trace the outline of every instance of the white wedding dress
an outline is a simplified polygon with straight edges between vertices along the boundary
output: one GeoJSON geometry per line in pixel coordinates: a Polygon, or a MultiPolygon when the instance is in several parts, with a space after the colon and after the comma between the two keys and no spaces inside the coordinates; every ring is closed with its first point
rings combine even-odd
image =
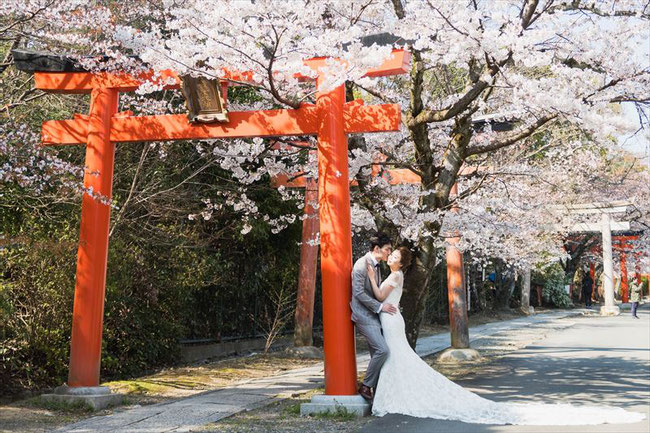
{"type": "MultiPolygon", "coordinates": [[[[380,316],[384,336],[390,352],[388,357],[381,370],[372,409],[373,416],[381,416],[391,413],[402,414],[417,417],[457,420],[468,423],[493,424],[541,425],[580,425],[610,423],[635,423],[645,418],[644,414],[627,411],[621,408],[574,406],[567,404],[501,403],[483,398],[461,387],[433,369],[414,352],[407,342],[403,317],[399,312],[393,315],[382,312],[380,316]]],[[[391,273],[381,286],[389,284],[396,286],[384,302],[397,305],[402,295],[403,275],[401,271],[391,273]]]]}

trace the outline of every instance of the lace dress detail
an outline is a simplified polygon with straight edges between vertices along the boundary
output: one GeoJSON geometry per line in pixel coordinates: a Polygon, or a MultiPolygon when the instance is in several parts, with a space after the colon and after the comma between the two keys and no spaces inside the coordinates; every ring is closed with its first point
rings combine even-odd
{"type": "MultiPolygon", "coordinates": [[[[582,425],[608,423],[634,423],[646,418],[642,413],[628,412],[621,408],[574,406],[567,404],[538,404],[495,402],[481,397],[461,387],[433,369],[414,352],[407,342],[403,317],[399,312],[394,315],[382,312],[380,316],[384,337],[390,351],[389,355],[381,370],[372,409],[373,416],[382,416],[389,413],[397,413],[416,417],[455,420],[471,423],[492,424],[544,425],[582,425]]],[[[403,273],[399,271],[391,274],[381,285],[395,285],[385,302],[397,305],[402,295],[403,273]]]]}

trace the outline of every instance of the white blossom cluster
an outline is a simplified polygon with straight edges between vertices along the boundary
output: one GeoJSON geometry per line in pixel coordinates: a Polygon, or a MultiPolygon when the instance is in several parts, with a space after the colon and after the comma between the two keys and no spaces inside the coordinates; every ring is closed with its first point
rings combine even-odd
{"type": "MultiPolygon", "coordinates": [[[[239,188],[235,191],[217,191],[217,196],[214,200],[209,198],[201,200],[204,204],[204,208],[200,213],[188,215],[188,219],[193,221],[200,218],[206,221],[212,219],[214,213],[226,209],[231,213],[233,212],[241,217],[242,225],[241,234],[248,234],[252,229],[251,223],[256,220],[264,221],[271,228],[271,232],[275,234],[283,230],[298,219],[296,214],[292,214],[282,215],[274,217],[260,211],[255,201],[248,197],[243,188],[239,188]]],[[[296,199],[299,194],[297,191],[286,192],[287,195],[285,200],[296,199]]]]}
{"type": "Polygon", "coordinates": [[[36,194],[40,194],[46,189],[56,186],[74,193],[80,193],[83,188],[82,180],[84,171],[79,167],[57,157],[51,149],[43,148],[40,144],[40,135],[33,132],[25,124],[2,123],[0,127],[0,175],[0,184],[16,184],[23,188],[28,188],[36,194]]]}

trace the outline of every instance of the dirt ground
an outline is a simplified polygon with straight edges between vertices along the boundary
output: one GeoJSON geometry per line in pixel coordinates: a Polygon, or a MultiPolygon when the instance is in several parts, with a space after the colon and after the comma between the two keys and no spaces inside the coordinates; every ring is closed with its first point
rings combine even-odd
{"type": "MultiPolygon", "coordinates": [[[[125,405],[117,410],[125,409],[133,405],[153,404],[210,390],[223,388],[243,380],[275,375],[287,370],[309,366],[321,361],[293,358],[282,351],[265,354],[256,354],[164,369],[154,374],[132,379],[102,383],[114,391],[125,395],[125,405]]],[[[346,426],[358,428],[365,420],[351,420],[344,415],[305,419],[299,416],[299,404],[308,400],[308,393],[257,410],[237,415],[206,430],[218,432],[252,431],[259,432],[274,431],[271,427],[274,423],[265,421],[274,419],[277,425],[286,424],[286,429],[277,431],[304,431],[308,425],[311,431],[325,432],[330,431],[351,431],[346,426]],[[244,430],[231,429],[246,426],[244,430]],[[256,428],[258,424],[269,428],[256,428]]],[[[40,433],[91,416],[111,413],[114,409],[108,409],[94,413],[84,406],[55,405],[35,397],[0,405],[0,432],[40,433]]],[[[485,370],[486,364],[503,350],[508,351],[515,346],[492,350],[487,349],[485,354],[491,353],[483,361],[467,367],[448,367],[436,365],[437,369],[452,379],[459,375],[472,374],[471,369],[485,370]]],[[[521,316],[518,311],[494,313],[470,316],[470,326],[511,319],[521,316]]],[[[423,326],[419,335],[424,336],[448,332],[448,326],[423,326]]],[[[357,339],[357,350],[366,350],[365,340],[357,339]]],[[[434,365],[436,361],[434,357],[426,360],[434,365]]],[[[523,339],[528,341],[532,335],[523,339]]]]}

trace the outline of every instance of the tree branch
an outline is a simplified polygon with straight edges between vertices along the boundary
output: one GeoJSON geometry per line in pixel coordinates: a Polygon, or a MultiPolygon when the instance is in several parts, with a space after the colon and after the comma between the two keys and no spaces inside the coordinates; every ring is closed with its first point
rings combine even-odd
{"type": "Polygon", "coordinates": [[[403,19],[405,16],[405,14],[401,0],[391,0],[393,5],[394,10],[396,14],[396,15],[399,19],[403,19]]]}
{"type": "Polygon", "coordinates": [[[555,10],[588,12],[603,17],[633,17],[650,20],[650,2],[647,3],[641,13],[630,10],[623,10],[615,11],[611,13],[605,12],[596,7],[596,3],[592,2],[588,5],[581,6],[581,0],[573,0],[572,4],[563,4],[550,8],[549,9],[549,13],[553,13],[555,10]]]}
{"type": "Polygon", "coordinates": [[[529,126],[509,135],[509,136],[502,140],[498,141],[486,146],[473,146],[466,149],[465,157],[469,156],[493,151],[514,144],[523,139],[531,135],[544,125],[558,116],[556,113],[539,118],[536,122],[529,126]]]}
{"type": "MultiPolygon", "coordinates": [[[[489,83],[479,79],[460,99],[446,108],[441,110],[423,110],[416,116],[407,120],[407,126],[412,127],[424,123],[439,122],[451,119],[465,110],[470,106],[473,101],[477,99],[486,88],[490,88],[495,82],[489,83]]],[[[507,56],[501,61],[497,62],[493,59],[491,61],[485,53],[486,61],[490,76],[493,77],[499,72],[500,68],[508,62],[512,56],[512,52],[509,52],[507,56]]]]}
{"type": "Polygon", "coordinates": [[[463,97],[446,109],[438,110],[424,110],[414,118],[408,120],[407,124],[409,127],[424,123],[439,122],[451,119],[466,109],[489,85],[486,81],[479,80],[463,97]]]}
{"type": "Polygon", "coordinates": [[[531,23],[533,19],[533,15],[538,5],[539,0],[525,0],[520,16],[521,18],[521,24],[522,30],[526,30],[531,23]]]}

